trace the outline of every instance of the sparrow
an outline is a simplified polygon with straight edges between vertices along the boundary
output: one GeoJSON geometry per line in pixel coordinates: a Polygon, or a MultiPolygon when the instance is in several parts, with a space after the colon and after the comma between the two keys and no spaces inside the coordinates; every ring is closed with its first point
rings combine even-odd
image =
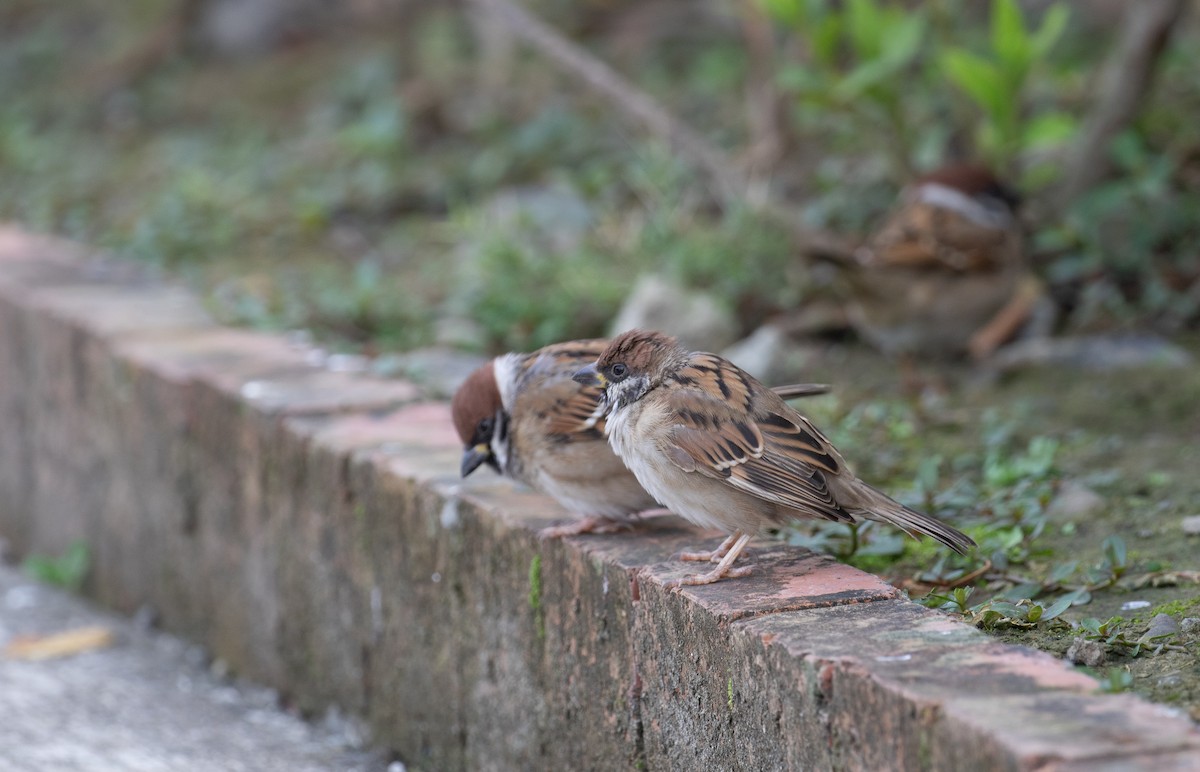
{"type": "Polygon", "coordinates": [[[595,362],[578,371],[573,378],[586,388],[603,388],[608,441],[648,493],[667,508],[700,527],[724,530],[729,536],[715,552],[685,553],[683,558],[718,562],[711,572],[677,581],[674,585],[698,585],[750,574],[751,569],[731,567],[752,537],[764,528],[780,526],[793,519],[821,519],[851,524],[866,519],[892,523],[911,535],[926,534],[962,554],[975,544],[970,537],[937,520],[905,506],[859,479],[838,451],[811,422],[738,366],[713,353],[686,351],[676,339],[660,333],[635,329],[615,337],[595,362]]]}
{"type": "MultiPolygon", "coordinates": [[[[579,340],[550,345],[531,353],[508,353],[490,360],[470,374],[452,397],[451,418],[464,448],[460,471],[465,478],[485,463],[499,473],[547,495],[580,517],[570,524],[545,529],[539,533],[544,538],[614,530],[629,525],[639,515],[660,507],[608,445],[601,388],[582,385],[571,378],[580,368],[595,361],[609,344],[607,340],[579,340]]],[[[825,393],[829,387],[819,384],[798,384],[779,388],[787,398],[825,393]]]]}
{"type": "Polygon", "coordinates": [[[958,164],[937,169],[907,186],[880,228],[856,252],[849,280],[853,289],[848,311],[852,325],[868,342],[888,355],[986,356],[1016,332],[1041,294],[1040,286],[1027,270],[1022,226],[1018,217],[1019,196],[986,167],[973,164],[958,164]]]}

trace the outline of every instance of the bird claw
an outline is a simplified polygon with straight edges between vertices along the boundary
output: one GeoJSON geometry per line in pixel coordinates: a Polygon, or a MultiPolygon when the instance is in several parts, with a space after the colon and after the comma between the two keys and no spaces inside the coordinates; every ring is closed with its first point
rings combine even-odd
{"type": "Polygon", "coordinates": [[[726,557],[739,535],[740,534],[733,534],[726,538],[715,550],[709,551],[687,552],[677,552],[671,558],[685,561],[708,562],[720,563],[726,557]]]}
{"type": "Polygon", "coordinates": [[[538,538],[543,541],[584,534],[609,534],[624,530],[631,530],[635,524],[601,516],[587,516],[563,525],[547,527],[538,531],[538,538]]]}
{"type": "Polygon", "coordinates": [[[680,592],[684,586],[698,586],[710,584],[726,579],[742,578],[752,575],[754,566],[742,566],[742,567],[722,569],[718,568],[703,574],[671,580],[664,583],[664,588],[671,591],[680,592]]]}

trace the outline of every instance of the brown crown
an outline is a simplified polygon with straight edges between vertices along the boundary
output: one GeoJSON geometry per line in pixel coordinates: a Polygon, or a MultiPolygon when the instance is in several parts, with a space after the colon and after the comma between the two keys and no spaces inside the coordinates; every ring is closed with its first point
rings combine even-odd
{"type": "Polygon", "coordinates": [[[457,433],[464,446],[471,443],[477,424],[481,419],[495,415],[502,405],[501,397],[495,378],[493,361],[489,361],[470,374],[453,396],[451,405],[453,422],[457,433]]]}
{"type": "Polygon", "coordinates": [[[614,338],[599,358],[597,364],[599,370],[611,364],[619,362],[636,371],[647,372],[651,370],[654,364],[669,355],[680,353],[682,349],[676,338],[660,332],[634,329],[621,334],[614,338]]]}

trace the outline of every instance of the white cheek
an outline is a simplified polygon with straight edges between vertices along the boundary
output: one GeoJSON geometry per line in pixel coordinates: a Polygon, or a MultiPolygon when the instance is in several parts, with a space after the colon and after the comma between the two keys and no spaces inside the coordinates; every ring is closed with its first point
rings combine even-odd
{"type": "Polygon", "coordinates": [[[513,472],[509,466],[510,435],[511,429],[510,420],[504,410],[497,412],[495,419],[496,427],[492,437],[489,442],[489,446],[502,472],[511,476],[513,472]]]}
{"type": "Polygon", "coordinates": [[[508,463],[508,443],[505,441],[501,441],[494,436],[490,444],[491,450],[497,461],[501,470],[507,472],[509,468],[508,463]]]}

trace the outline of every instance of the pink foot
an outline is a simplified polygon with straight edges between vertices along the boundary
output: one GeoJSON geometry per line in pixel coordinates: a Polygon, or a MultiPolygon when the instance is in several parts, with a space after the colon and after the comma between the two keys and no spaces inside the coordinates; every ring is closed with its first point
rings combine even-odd
{"type": "Polygon", "coordinates": [[[677,590],[684,586],[692,586],[710,584],[725,578],[738,578],[749,576],[752,572],[752,567],[733,568],[733,564],[745,548],[751,538],[750,534],[746,534],[739,531],[732,534],[712,553],[707,553],[707,559],[712,560],[716,554],[720,554],[719,563],[713,570],[707,573],[691,577],[668,581],[665,586],[670,589],[677,590]]]}
{"type": "Polygon", "coordinates": [[[603,534],[612,533],[633,528],[634,523],[601,516],[586,516],[564,525],[548,527],[540,530],[538,534],[539,539],[546,540],[584,534],[603,534]]]}
{"type": "Polygon", "coordinates": [[[726,538],[716,549],[711,551],[689,552],[680,552],[672,557],[684,561],[709,562],[714,562],[718,563],[723,560],[740,534],[734,534],[726,538]]]}
{"type": "Polygon", "coordinates": [[[678,590],[685,586],[695,586],[711,584],[724,579],[742,578],[751,575],[753,571],[753,566],[746,566],[735,568],[723,568],[719,566],[704,574],[667,581],[664,585],[667,589],[678,590]]]}

